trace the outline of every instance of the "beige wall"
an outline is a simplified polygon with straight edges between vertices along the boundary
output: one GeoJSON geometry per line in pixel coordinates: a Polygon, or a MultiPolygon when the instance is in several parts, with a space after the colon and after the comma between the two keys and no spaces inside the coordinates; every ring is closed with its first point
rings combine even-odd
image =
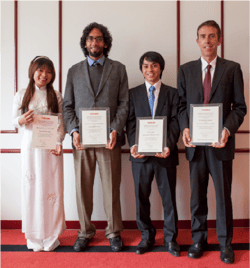
{"type": "MultiPolygon", "coordinates": [[[[154,50],[162,54],[166,62],[166,67],[162,77],[163,82],[176,88],[177,80],[177,44],[176,19],[177,8],[175,1],[108,1],[94,2],[84,1],[80,2],[63,1],[62,38],[62,81],[63,95],[68,70],[72,65],[84,59],[79,43],[83,28],[92,21],[96,21],[108,27],[114,39],[110,57],[125,64],[129,79],[129,86],[133,87],[143,82],[143,78],[139,68],[139,57],[148,50],[154,50]]],[[[18,89],[26,87],[28,82],[27,74],[29,63],[36,55],[46,55],[52,59],[58,72],[58,2],[18,1],[18,89]]],[[[245,93],[248,104],[249,88],[249,2],[229,2],[225,1],[224,6],[225,17],[224,40],[224,57],[239,62],[242,67],[245,83],[245,93]]],[[[12,1],[2,2],[1,13],[1,130],[14,130],[10,120],[14,88],[14,5],[12,1]]],[[[220,2],[204,1],[182,1],[180,10],[181,20],[181,44],[180,49],[181,64],[198,58],[200,54],[196,41],[196,28],[202,22],[208,19],[215,19],[220,25],[220,2]]],[[[21,196],[21,159],[20,154],[1,154],[2,188],[2,220],[21,220],[20,204],[21,196]]],[[[235,219],[244,219],[249,218],[249,153],[237,153],[234,164],[232,193],[235,219]]],[[[122,154],[122,179],[121,192],[122,214],[124,220],[135,220],[135,203],[133,179],[128,154],[122,154]]],[[[180,220],[190,220],[189,202],[190,192],[188,163],[183,154],[179,154],[180,162],[177,172],[177,206],[180,220]]],[[[64,154],[65,206],[66,220],[78,220],[75,196],[75,187],[72,154],[64,154]]],[[[94,203],[93,220],[105,220],[105,215],[102,205],[102,192],[99,174],[97,170],[94,194],[94,203]]],[[[151,197],[151,215],[153,220],[163,220],[163,213],[161,201],[154,181],[151,197]]],[[[10,149],[20,149],[22,133],[15,134],[1,134],[1,148],[10,149]]],[[[209,219],[216,219],[215,196],[212,181],[210,179],[208,192],[209,206],[209,219]]],[[[236,134],[236,148],[249,148],[249,134],[236,134]]],[[[71,141],[67,134],[64,143],[64,149],[71,149],[71,141]]],[[[248,115],[240,130],[249,130],[248,115]]],[[[53,86],[58,89],[58,76],[53,86]]],[[[181,140],[178,148],[184,148],[181,140]]]]}

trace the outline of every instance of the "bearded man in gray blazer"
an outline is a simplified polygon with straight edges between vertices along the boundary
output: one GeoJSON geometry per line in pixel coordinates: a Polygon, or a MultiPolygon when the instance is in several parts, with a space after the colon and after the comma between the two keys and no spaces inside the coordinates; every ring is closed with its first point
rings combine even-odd
{"type": "Polygon", "coordinates": [[[120,235],[123,229],[121,216],[120,197],[121,167],[121,146],[125,144],[124,129],[128,112],[128,81],[125,66],[119,62],[109,59],[108,55],[112,45],[112,36],[106,27],[95,22],[88,25],[83,31],[80,43],[83,53],[88,58],[74,65],[69,69],[68,73],[63,106],[64,119],[68,133],[72,136],[74,162],[75,170],[77,203],[78,213],[81,229],[78,233],[78,237],[74,245],[74,251],[82,251],[86,249],[91,239],[95,234],[96,230],[95,226],[91,223],[91,216],[93,208],[93,189],[95,174],[96,162],[98,162],[102,184],[103,194],[103,203],[107,218],[107,226],[105,232],[106,237],[109,239],[112,251],[120,251],[123,245],[120,235]],[[110,141],[105,148],[88,148],[84,149],[80,144],[79,126],[80,108],[92,108],[95,107],[110,107],[110,141]]]}

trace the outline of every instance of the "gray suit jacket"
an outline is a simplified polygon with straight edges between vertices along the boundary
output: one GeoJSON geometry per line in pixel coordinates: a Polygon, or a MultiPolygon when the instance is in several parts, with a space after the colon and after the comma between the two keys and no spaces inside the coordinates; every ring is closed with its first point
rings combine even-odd
{"type": "MultiPolygon", "coordinates": [[[[230,132],[230,137],[225,147],[220,149],[214,148],[215,153],[218,160],[223,161],[231,160],[234,158],[235,144],[235,134],[242,123],[246,112],[246,105],[244,97],[244,88],[242,72],[239,64],[235,62],[219,58],[218,56],[212,85],[209,103],[223,103],[223,127],[226,127],[230,132]]],[[[181,66],[180,66],[178,74],[178,88],[180,101],[179,110],[179,122],[181,133],[185,128],[189,128],[190,104],[203,104],[203,87],[202,82],[201,59],[189,62],[181,66]]],[[[187,160],[192,161],[196,148],[186,148],[186,154],[187,160]]]]}
{"type": "Polygon", "coordinates": [[[123,128],[125,126],[128,113],[128,82],[126,70],[124,65],[117,61],[110,60],[108,57],[105,60],[101,81],[96,96],[92,87],[88,71],[88,64],[87,60],[82,61],[74,65],[69,69],[67,79],[63,107],[63,115],[67,131],[70,133],[74,128],[79,127],[79,108],[108,107],[110,108],[110,127],[118,132],[116,146],[121,146],[125,144],[125,140],[123,128]]]}

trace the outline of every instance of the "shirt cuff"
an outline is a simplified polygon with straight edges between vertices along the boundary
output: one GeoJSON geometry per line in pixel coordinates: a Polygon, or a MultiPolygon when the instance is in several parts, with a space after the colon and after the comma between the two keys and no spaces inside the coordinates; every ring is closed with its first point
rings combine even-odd
{"type": "Polygon", "coordinates": [[[230,137],[230,132],[225,126],[224,129],[226,129],[230,137]]]}
{"type": "Polygon", "coordinates": [[[79,127],[74,128],[70,133],[70,137],[71,136],[73,135],[73,131],[74,133],[75,131],[79,133],[79,127]]]}
{"type": "Polygon", "coordinates": [[[117,136],[121,136],[120,135],[115,129],[111,128],[110,129],[110,134],[114,129],[117,133],[117,136]]]}
{"type": "Polygon", "coordinates": [[[139,145],[135,144],[129,148],[131,149],[136,146],[137,146],[139,145]]]}

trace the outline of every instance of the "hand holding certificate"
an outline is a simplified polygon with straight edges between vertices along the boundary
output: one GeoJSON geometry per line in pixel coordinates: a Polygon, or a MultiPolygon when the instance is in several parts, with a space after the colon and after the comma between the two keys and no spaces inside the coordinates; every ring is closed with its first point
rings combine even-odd
{"type": "MultiPolygon", "coordinates": [[[[140,154],[145,155],[155,155],[158,153],[165,153],[164,149],[166,146],[166,117],[156,117],[153,119],[151,118],[139,117],[137,118],[136,137],[136,144],[138,144],[137,152],[140,154]]],[[[159,154],[156,156],[160,157],[164,157],[165,155],[160,156],[159,154]]]]}
{"type": "Polygon", "coordinates": [[[44,149],[56,149],[57,136],[58,120],[58,116],[52,115],[40,115],[36,114],[35,116],[34,114],[33,129],[31,147],[35,148],[44,149]]]}
{"type": "Polygon", "coordinates": [[[222,134],[222,104],[216,104],[196,105],[192,104],[190,108],[190,134],[191,140],[190,144],[195,145],[205,145],[218,144],[220,140],[221,132],[222,134]]]}

